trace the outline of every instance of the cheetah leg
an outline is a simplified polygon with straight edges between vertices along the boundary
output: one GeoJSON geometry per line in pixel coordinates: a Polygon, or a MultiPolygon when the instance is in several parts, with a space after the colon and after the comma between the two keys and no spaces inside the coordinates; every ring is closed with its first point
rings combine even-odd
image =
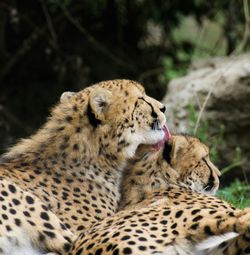
{"type": "Polygon", "coordinates": [[[210,255],[231,255],[246,254],[250,254],[250,209],[248,208],[247,208],[242,211],[242,213],[246,213],[239,217],[239,218],[236,224],[236,230],[241,233],[232,239],[221,242],[221,244],[217,246],[212,249],[207,250],[206,254],[210,255]]]}
{"type": "MultiPolygon", "coordinates": [[[[32,194],[21,189],[16,185],[6,180],[0,180],[0,187],[1,191],[0,198],[0,204],[2,208],[6,208],[6,211],[2,210],[2,221],[0,225],[0,234],[1,238],[11,236],[17,238],[17,242],[24,243],[24,247],[28,242],[39,250],[62,253],[66,251],[70,248],[73,235],[70,230],[67,229],[54,213],[51,212],[41,201],[41,200],[32,194]],[[24,242],[24,237],[26,242],[24,242]]],[[[6,247],[2,245],[4,249],[6,247]]]]}
{"type": "MultiPolygon", "coordinates": [[[[215,235],[207,239],[200,243],[196,247],[198,251],[204,251],[200,254],[213,255],[227,255],[250,254],[250,209],[248,208],[243,210],[238,210],[235,215],[235,219],[228,219],[229,223],[224,219],[222,226],[222,231],[224,226],[226,231],[226,232],[220,235],[215,231],[215,235]]],[[[219,231],[220,224],[217,223],[219,231]]]]}
{"type": "Polygon", "coordinates": [[[196,243],[203,241],[213,236],[218,236],[230,233],[242,234],[246,232],[250,226],[250,209],[242,210],[235,210],[232,212],[225,210],[219,210],[211,215],[210,213],[210,209],[203,209],[200,218],[191,218],[188,220],[187,229],[188,234],[192,240],[196,243]]]}

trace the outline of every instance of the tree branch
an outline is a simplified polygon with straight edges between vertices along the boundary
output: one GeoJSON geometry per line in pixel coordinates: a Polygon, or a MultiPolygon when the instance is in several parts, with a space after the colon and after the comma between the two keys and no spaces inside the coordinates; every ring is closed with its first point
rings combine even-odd
{"type": "Polygon", "coordinates": [[[245,48],[249,39],[250,35],[250,20],[249,11],[248,0],[243,0],[243,5],[245,20],[245,25],[244,34],[241,42],[237,49],[234,49],[236,50],[232,53],[240,52],[245,48]]]}
{"type": "Polygon", "coordinates": [[[129,65],[109,51],[91,35],[75,18],[64,8],[61,6],[65,16],[68,20],[71,23],[76,27],[93,46],[101,52],[107,57],[119,65],[127,68],[133,70],[133,66],[129,65]]]}
{"type": "Polygon", "coordinates": [[[56,33],[50,16],[49,12],[45,3],[44,4],[44,0],[40,0],[41,5],[45,16],[48,27],[48,29],[50,32],[53,43],[53,47],[56,49],[60,48],[58,46],[58,41],[56,33]]]}

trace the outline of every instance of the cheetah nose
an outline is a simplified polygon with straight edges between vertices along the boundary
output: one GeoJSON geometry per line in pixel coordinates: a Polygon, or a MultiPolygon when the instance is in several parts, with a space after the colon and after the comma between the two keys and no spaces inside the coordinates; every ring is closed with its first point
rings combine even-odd
{"type": "Polygon", "coordinates": [[[166,107],[164,106],[160,108],[160,111],[163,113],[165,113],[166,109],[166,107]]]}

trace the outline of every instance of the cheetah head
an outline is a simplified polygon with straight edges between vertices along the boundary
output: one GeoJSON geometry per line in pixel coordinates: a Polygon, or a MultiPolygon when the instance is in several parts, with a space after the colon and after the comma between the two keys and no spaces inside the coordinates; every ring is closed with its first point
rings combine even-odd
{"type": "Polygon", "coordinates": [[[163,151],[163,157],[178,174],[178,178],[177,181],[180,185],[188,187],[193,191],[208,194],[215,194],[219,186],[219,180],[220,172],[216,167],[211,161],[209,157],[209,151],[208,147],[204,144],[197,138],[192,136],[184,135],[173,135],[170,140],[166,144],[163,151]]]}
{"type": "Polygon", "coordinates": [[[61,98],[61,103],[67,113],[68,119],[71,119],[71,124],[75,127],[79,127],[82,131],[86,131],[81,138],[80,131],[78,137],[79,142],[87,143],[92,150],[98,149],[98,153],[114,159],[122,155],[123,158],[129,158],[133,157],[139,144],[153,144],[157,147],[162,147],[164,143],[169,137],[169,133],[165,123],[166,121],[164,113],[166,107],[156,100],[146,95],[142,86],[134,81],[124,80],[114,80],[99,83],[84,90],[77,93],[64,93],[61,98]],[[73,109],[73,111],[67,111],[68,108],[73,109]]]}

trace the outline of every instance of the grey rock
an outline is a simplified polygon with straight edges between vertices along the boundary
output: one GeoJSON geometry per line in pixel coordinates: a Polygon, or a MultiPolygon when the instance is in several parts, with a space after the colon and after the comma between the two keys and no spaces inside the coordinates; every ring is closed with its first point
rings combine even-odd
{"type": "Polygon", "coordinates": [[[204,61],[196,62],[192,64],[188,74],[184,77],[173,80],[168,85],[168,90],[167,94],[163,100],[167,107],[167,119],[171,132],[187,132],[193,129],[190,122],[190,106],[194,106],[198,113],[207,97],[207,102],[201,120],[207,122],[209,127],[209,138],[219,133],[221,123],[225,128],[223,142],[219,147],[222,156],[228,163],[232,161],[237,145],[241,148],[244,161],[243,168],[250,171],[250,160],[248,160],[250,153],[250,53],[236,57],[218,58],[214,58],[204,61]]]}

